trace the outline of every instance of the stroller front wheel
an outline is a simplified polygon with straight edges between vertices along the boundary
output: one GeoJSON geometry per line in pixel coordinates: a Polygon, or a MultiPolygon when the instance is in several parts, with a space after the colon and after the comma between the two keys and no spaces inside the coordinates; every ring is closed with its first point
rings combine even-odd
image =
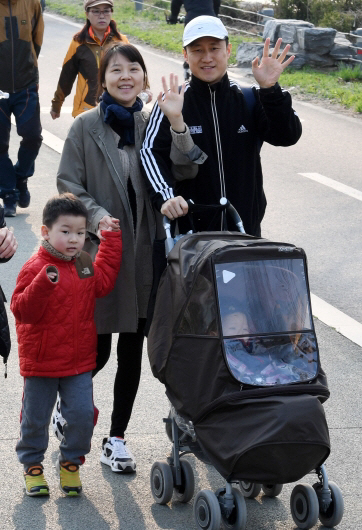
{"type": "Polygon", "coordinates": [[[153,496],[156,503],[161,504],[167,504],[171,500],[173,493],[173,477],[171,469],[168,463],[164,462],[155,462],[152,467],[150,476],[151,490],[153,496]]]}
{"type": "Polygon", "coordinates": [[[175,485],[174,487],[175,499],[182,503],[186,503],[190,501],[194,493],[195,484],[194,479],[194,475],[192,467],[188,461],[180,458],[181,476],[181,480],[182,482],[180,486],[175,485]]]}
{"type": "Polygon", "coordinates": [[[311,485],[307,484],[298,484],[292,491],[290,501],[291,515],[296,525],[303,530],[307,530],[313,527],[318,522],[319,508],[319,504],[317,494],[311,485]]]}
{"type": "MultiPolygon", "coordinates": [[[[324,512],[320,507],[319,514],[319,520],[324,526],[328,528],[332,528],[338,525],[342,519],[344,511],[344,503],[341,491],[337,484],[329,480],[328,486],[331,494],[332,501],[328,508],[324,512]]],[[[313,486],[318,496],[318,491],[322,489],[322,487],[320,484],[316,484],[313,486]]]]}
{"type": "MultiPolygon", "coordinates": [[[[246,528],[247,516],[247,511],[244,496],[241,491],[235,488],[232,488],[234,506],[231,512],[227,516],[221,508],[221,515],[224,528],[231,530],[243,530],[246,528]]],[[[224,494],[226,490],[223,490],[220,494],[224,494]]],[[[247,484],[253,484],[251,483],[244,483],[247,484]]],[[[255,486],[259,486],[256,483],[255,486]]]]}
{"type": "Polygon", "coordinates": [[[204,530],[219,530],[221,522],[221,512],[218,500],[215,494],[209,490],[202,490],[196,495],[193,509],[194,513],[194,517],[199,529],[204,530]]]}

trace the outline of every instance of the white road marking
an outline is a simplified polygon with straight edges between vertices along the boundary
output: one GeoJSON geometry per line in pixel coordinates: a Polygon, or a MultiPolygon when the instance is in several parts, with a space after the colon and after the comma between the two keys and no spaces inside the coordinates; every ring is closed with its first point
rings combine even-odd
{"type": "MultiPolygon", "coordinates": [[[[42,129],[43,143],[58,153],[61,154],[63,149],[64,143],[64,141],[45,129],[42,129]]],[[[16,125],[15,119],[13,115],[11,117],[11,124],[16,125]]]]}
{"type": "Polygon", "coordinates": [[[341,334],[356,344],[362,347],[362,324],[361,324],[336,308],[311,293],[311,299],[313,315],[327,325],[337,330],[341,334]]]}
{"type": "Polygon", "coordinates": [[[67,24],[78,28],[82,28],[84,24],[80,24],[69,20],[64,17],[50,14],[48,13],[44,13],[43,15],[44,17],[48,17],[56,20],[59,22],[67,24]]]}
{"type": "Polygon", "coordinates": [[[362,201],[362,192],[351,187],[343,184],[333,179],[324,176],[318,173],[300,173],[298,174],[325,185],[338,191],[354,198],[358,200],[362,201]]]}

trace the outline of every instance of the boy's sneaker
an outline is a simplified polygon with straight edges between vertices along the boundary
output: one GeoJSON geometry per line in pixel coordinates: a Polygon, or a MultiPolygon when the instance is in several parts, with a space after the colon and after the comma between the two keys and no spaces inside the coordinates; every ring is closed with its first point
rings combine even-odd
{"type": "Polygon", "coordinates": [[[24,479],[26,494],[29,496],[42,496],[49,495],[49,488],[44,476],[43,471],[43,466],[40,464],[29,467],[28,469],[24,474],[24,479]]]}
{"type": "Polygon", "coordinates": [[[79,465],[75,464],[71,462],[62,462],[60,463],[58,459],[56,463],[56,468],[60,481],[60,489],[65,495],[70,496],[79,496],[82,490],[82,485],[80,480],[79,471],[79,465]]]}
{"type": "Polygon", "coordinates": [[[60,442],[62,441],[64,437],[64,433],[63,429],[66,422],[61,413],[61,399],[59,395],[58,396],[57,400],[52,417],[52,428],[56,437],[57,437],[60,442]]]}
{"type": "Polygon", "coordinates": [[[29,206],[30,202],[30,193],[27,186],[27,180],[29,179],[24,179],[17,182],[17,190],[19,191],[18,202],[17,200],[18,205],[22,208],[26,208],[29,206]]]}
{"type": "Polygon", "coordinates": [[[127,448],[126,443],[122,438],[116,437],[103,438],[102,451],[100,459],[101,462],[111,467],[111,471],[118,473],[133,473],[136,469],[136,463],[132,454],[128,447],[127,448]]]}

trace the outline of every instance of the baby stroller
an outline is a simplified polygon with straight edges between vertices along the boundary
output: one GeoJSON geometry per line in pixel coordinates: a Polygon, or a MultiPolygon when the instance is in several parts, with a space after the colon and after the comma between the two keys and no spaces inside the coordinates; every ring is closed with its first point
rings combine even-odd
{"type": "MultiPolygon", "coordinates": [[[[148,351],[152,372],[165,386],[171,405],[170,416],[165,419],[167,432],[172,443],[172,453],[166,462],[154,462],[151,472],[151,491],[158,504],[167,504],[173,497],[181,502],[188,502],[194,494],[194,479],[192,467],[182,456],[190,452],[204,462],[211,463],[226,481],[225,487],[215,491],[203,490],[197,493],[194,502],[194,516],[198,529],[219,530],[221,521],[226,529],[243,530],[246,526],[246,498],[255,498],[262,489],[265,495],[275,498],[282,490],[283,484],[297,481],[309,473],[316,473],[317,480],[313,487],[305,482],[294,487],[290,500],[291,514],[298,528],[309,529],[320,520],[325,527],[334,527],[341,521],[343,514],[343,497],[337,485],[329,481],[324,463],[330,452],[329,433],[322,404],[330,397],[326,377],[321,367],[311,309],[306,256],[303,250],[287,243],[274,242],[246,235],[237,212],[225,199],[223,206],[232,216],[240,232],[203,232],[187,235],[179,239],[168,255],[168,264],[159,284],[154,315],[148,338],[148,351]]],[[[167,242],[172,241],[168,232],[167,242]]]]}

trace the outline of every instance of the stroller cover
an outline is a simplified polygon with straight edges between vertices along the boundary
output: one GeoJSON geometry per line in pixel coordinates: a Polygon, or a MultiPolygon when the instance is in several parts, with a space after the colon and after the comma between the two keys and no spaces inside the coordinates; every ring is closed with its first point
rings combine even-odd
{"type": "Polygon", "coordinates": [[[225,479],[272,484],[296,481],[323,463],[330,453],[329,434],[322,403],[329,397],[326,377],[319,363],[318,348],[311,311],[305,251],[292,245],[270,241],[232,232],[204,232],[186,236],[179,240],[168,256],[168,265],[160,281],[153,319],[148,338],[148,351],[152,372],[165,386],[167,395],[178,414],[193,422],[198,443],[205,455],[225,479]]]}

